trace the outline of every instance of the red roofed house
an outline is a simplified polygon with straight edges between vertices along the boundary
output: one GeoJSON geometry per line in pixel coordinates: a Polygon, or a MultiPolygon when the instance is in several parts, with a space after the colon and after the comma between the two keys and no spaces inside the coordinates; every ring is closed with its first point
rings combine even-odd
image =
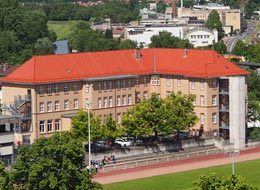
{"type": "Polygon", "coordinates": [[[88,102],[91,102],[91,110],[103,120],[106,115],[110,115],[118,122],[126,110],[142,99],[148,98],[152,92],[156,92],[160,97],[164,98],[171,92],[181,91],[186,94],[196,94],[195,111],[200,120],[193,128],[197,129],[203,124],[205,135],[209,135],[213,131],[217,131],[219,135],[235,143],[237,148],[245,147],[245,125],[247,88],[245,78],[248,72],[240,68],[212,50],[205,50],[167,49],[157,48],[155,49],[143,49],[93,52],[59,55],[34,56],[8,76],[2,79],[3,91],[3,105],[8,106],[19,105],[21,115],[19,133],[17,137],[21,142],[30,140],[32,142],[39,137],[52,135],[56,131],[71,130],[71,117],[76,115],[77,111],[87,109],[88,102]]]}

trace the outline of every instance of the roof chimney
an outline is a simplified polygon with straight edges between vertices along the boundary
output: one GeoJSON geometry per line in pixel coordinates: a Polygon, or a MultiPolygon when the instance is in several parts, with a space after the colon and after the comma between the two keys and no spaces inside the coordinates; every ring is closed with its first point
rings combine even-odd
{"type": "Polygon", "coordinates": [[[141,55],[140,48],[138,47],[136,47],[134,52],[135,56],[136,59],[139,60],[141,59],[141,55]]]}

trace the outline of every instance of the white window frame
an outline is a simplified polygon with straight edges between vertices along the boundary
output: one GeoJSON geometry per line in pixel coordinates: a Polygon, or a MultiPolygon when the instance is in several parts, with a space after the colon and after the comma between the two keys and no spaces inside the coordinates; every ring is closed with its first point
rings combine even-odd
{"type": "Polygon", "coordinates": [[[103,107],[106,108],[107,108],[107,97],[104,97],[103,100],[103,107]]]}
{"type": "Polygon", "coordinates": [[[168,75],[166,81],[166,86],[170,86],[171,84],[171,79],[168,75]]]}
{"type": "Polygon", "coordinates": [[[111,81],[109,81],[109,90],[112,91],[113,87],[113,82],[111,81]]]}
{"type": "Polygon", "coordinates": [[[136,85],[139,85],[140,84],[139,77],[137,77],[136,80],[136,85]]]}
{"type": "Polygon", "coordinates": [[[57,101],[55,101],[55,111],[59,111],[60,109],[60,103],[57,99],[57,101]]]}
{"type": "Polygon", "coordinates": [[[98,82],[98,91],[101,91],[102,89],[102,83],[100,82],[98,82]]]}
{"type": "Polygon", "coordinates": [[[53,120],[49,119],[51,120],[47,120],[47,132],[53,132],[53,120]]]}
{"type": "Polygon", "coordinates": [[[78,109],[78,99],[76,97],[73,101],[73,107],[74,109],[78,109]]]}
{"type": "Polygon", "coordinates": [[[145,91],[143,93],[143,99],[148,99],[148,93],[149,92],[145,91]]]}
{"type": "Polygon", "coordinates": [[[39,111],[40,113],[44,113],[44,102],[40,102],[39,107],[39,111]]]}
{"type": "Polygon", "coordinates": [[[125,106],[126,104],[126,95],[123,95],[122,98],[122,105],[125,106]]]}
{"type": "Polygon", "coordinates": [[[59,84],[55,84],[54,87],[54,93],[57,94],[59,93],[60,89],[59,88],[59,84]]]}
{"type": "Polygon", "coordinates": [[[117,113],[117,123],[121,123],[121,113],[117,113]]]}
{"type": "Polygon", "coordinates": [[[44,94],[44,87],[45,86],[41,85],[39,87],[39,94],[42,95],[44,94]]]}
{"type": "Polygon", "coordinates": [[[212,88],[217,88],[217,79],[212,79],[212,88]]]}
{"type": "Polygon", "coordinates": [[[60,125],[61,127],[60,123],[60,119],[55,119],[55,131],[60,131],[60,125]]]}
{"type": "Polygon", "coordinates": [[[212,113],[212,124],[216,124],[217,122],[217,113],[213,112],[215,113],[212,113]]]}
{"type": "Polygon", "coordinates": [[[132,80],[130,79],[128,79],[128,88],[131,88],[132,86],[132,80]]]}
{"type": "Polygon", "coordinates": [[[78,91],[78,83],[77,82],[73,82],[73,91],[76,92],[78,91]]]}
{"type": "Polygon", "coordinates": [[[128,96],[128,105],[132,105],[132,95],[130,93],[128,96]]]}
{"type": "Polygon", "coordinates": [[[68,83],[64,83],[64,93],[68,93],[69,91],[69,84],[68,83]]]}
{"type": "Polygon", "coordinates": [[[217,95],[212,95],[212,105],[215,106],[217,105],[217,95]]]}
{"type": "Polygon", "coordinates": [[[144,85],[148,84],[147,83],[147,76],[144,76],[143,81],[144,81],[144,85]]]}
{"type": "Polygon", "coordinates": [[[126,81],[124,80],[122,80],[122,88],[125,89],[126,89],[126,81]]]}
{"type": "Polygon", "coordinates": [[[89,84],[85,84],[85,92],[88,93],[89,93],[89,84]]]}
{"type": "Polygon", "coordinates": [[[121,87],[120,80],[117,80],[117,89],[120,89],[121,87]]]}
{"type": "Polygon", "coordinates": [[[52,110],[52,103],[53,102],[49,101],[47,103],[47,112],[51,112],[52,110]]]}
{"type": "Polygon", "coordinates": [[[103,90],[106,91],[107,89],[107,82],[105,80],[103,83],[103,90]]]}
{"type": "Polygon", "coordinates": [[[98,107],[99,109],[102,108],[102,98],[100,96],[98,99],[98,107]]]}
{"type": "Polygon", "coordinates": [[[39,123],[39,132],[41,133],[45,133],[45,121],[44,120],[40,120],[39,123]]]}
{"type": "Polygon", "coordinates": [[[65,100],[64,101],[64,110],[69,110],[69,100],[67,99],[65,100]]]}
{"type": "Polygon", "coordinates": [[[51,85],[49,84],[48,83],[46,91],[48,95],[50,95],[52,91],[51,85]]]}

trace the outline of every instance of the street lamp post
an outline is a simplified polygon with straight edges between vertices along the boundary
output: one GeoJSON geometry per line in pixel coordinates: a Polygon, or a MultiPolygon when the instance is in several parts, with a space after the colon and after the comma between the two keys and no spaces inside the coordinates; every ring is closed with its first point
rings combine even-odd
{"type": "Polygon", "coordinates": [[[231,157],[232,165],[232,175],[235,175],[235,162],[234,158],[240,154],[240,151],[237,149],[231,150],[233,149],[229,150],[228,150],[224,153],[227,155],[230,157],[231,157]]]}
{"type": "Polygon", "coordinates": [[[88,156],[89,160],[88,158],[88,165],[91,170],[91,148],[90,133],[90,104],[91,103],[87,102],[88,116],[88,151],[89,149],[88,154],[89,152],[88,156]]]}

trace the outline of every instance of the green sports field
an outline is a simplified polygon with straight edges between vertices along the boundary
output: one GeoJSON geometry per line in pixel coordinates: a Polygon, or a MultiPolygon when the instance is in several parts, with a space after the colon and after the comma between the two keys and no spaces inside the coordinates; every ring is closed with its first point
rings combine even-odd
{"type": "Polygon", "coordinates": [[[54,31],[56,33],[57,37],[57,41],[67,39],[72,30],[73,26],[74,26],[78,23],[81,22],[85,22],[83,21],[49,21],[48,24],[48,28],[50,31],[54,31]]]}
{"type": "MultiPolygon", "coordinates": [[[[225,175],[231,174],[232,170],[232,164],[226,165],[195,170],[183,172],[164,175],[159,176],[140,179],[104,185],[104,190],[193,190],[193,181],[197,180],[199,175],[207,173],[217,173],[225,175]]],[[[235,163],[235,174],[243,176],[248,179],[250,184],[260,187],[260,158],[259,160],[249,161],[245,162],[235,163]]]]}

